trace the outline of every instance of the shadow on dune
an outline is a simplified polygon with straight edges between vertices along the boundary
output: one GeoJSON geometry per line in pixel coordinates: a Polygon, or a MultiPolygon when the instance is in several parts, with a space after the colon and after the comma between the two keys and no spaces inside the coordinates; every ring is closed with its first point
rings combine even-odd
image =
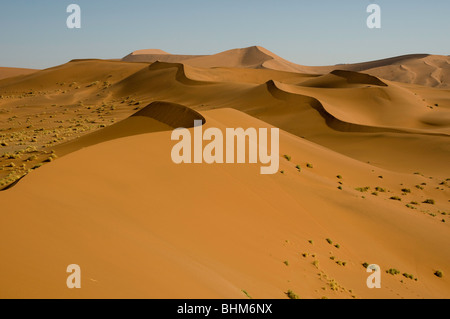
{"type": "Polygon", "coordinates": [[[117,123],[103,129],[84,136],[68,143],[62,144],[55,148],[55,151],[59,156],[68,154],[82,148],[115,139],[130,136],[155,132],[168,131],[181,127],[190,128],[194,126],[194,120],[202,120],[203,124],[207,122],[201,114],[183,105],[169,102],[159,101],[155,101],[150,104],[131,116],[117,123]]]}
{"type": "MultiPolygon", "coordinates": [[[[112,140],[135,135],[173,130],[180,127],[187,128],[194,127],[194,120],[201,120],[204,126],[206,120],[201,114],[183,105],[168,102],[156,101],[124,120],[100,130],[86,135],[69,142],[59,145],[54,149],[55,153],[60,157],[81,149],[87,147],[112,140]]],[[[24,177],[0,190],[3,191],[10,189],[16,185],[24,177]]]]}
{"type": "Polygon", "coordinates": [[[276,82],[271,80],[266,83],[267,89],[274,98],[281,99],[296,98],[308,103],[310,107],[317,111],[324,119],[327,126],[334,130],[342,132],[368,132],[372,133],[383,132],[383,133],[390,132],[402,132],[402,131],[394,129],[373,127],[364,125],[361,125],[343,121],[337,118],[326,110],[322,103],[317,99],[313,97],[295,93],[288,92],[278,87],[276,82]]]}

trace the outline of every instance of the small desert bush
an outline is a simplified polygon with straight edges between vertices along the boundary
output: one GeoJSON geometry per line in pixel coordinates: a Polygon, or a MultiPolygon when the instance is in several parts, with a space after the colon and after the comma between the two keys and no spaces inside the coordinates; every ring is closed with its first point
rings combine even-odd
{"type": "Polygon", "coordinates": [[[392,200],[401,201],[402,199],[397,196],[393,196],[389,198],[392,200]]]}
{"type": "Polygon", "coordinates": [[[414,278],[415,277],[411,274],[405,273],[403,273],[403,276],[406,278],[413,280],[414,278]]]}
{"type": "Polygon", "coordinates": [[[432,199],[428,199],[423,202],[424,204],[428,204],[435,205],[435,201],[432,199]]]}
{"type": "Polygon", "coordinates": [[[309,163],[308,162],[306,166],[308,167],[306,168],[311,168],[312,169],[313,168],[313,164],[309,163]]]}
{"type": "Polygon", "coordinates": [[[292,157],[288,155],[284,155],[284,157],[287,161],[291,161],[292,158],[290,158],[292,157]]]}
{"type": "Polygon", "coordinates": [[[253,299],[246,290],[242,290],[242,291],[249,299],[253,299]]]}
{"type": "Polygon", "coordinates": [[[289,299],[291,299],[296,300],[294,299],[299,299],[299,296],[292,291],[293,290],[289,290],[285,293],[289,299]]]}
{"type": "Polygon", "coordinates": [[[441,270],[437,270],[434,274],[436,274],[434,275],[440,278],[443,278],[443,272],[441,270]]]}
{"type": "Polygon", "coordinates": [[[99,84],[99,81],[95,81],[95,82],[90,83],[92,84],[87,85],[87,87],[91,87],[99,84]]]}
{"type": "Polygon", "coordinates": [[[332,245],[333,243],[333,241],[329,238],[328,238],[325,240],[329,243],[328,244],[332,245]]]}
{"type": "Polygon", "coordinates": [[[396,269],[392,269],[392,268],[386,271],[387,273],[392,275],[396,275],[400,274],[400,271],[396,269]]]}

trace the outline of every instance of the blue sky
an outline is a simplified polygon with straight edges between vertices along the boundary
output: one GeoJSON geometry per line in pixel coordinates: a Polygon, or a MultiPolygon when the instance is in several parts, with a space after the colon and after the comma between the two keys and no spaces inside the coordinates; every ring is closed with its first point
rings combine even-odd
{"type": "Polygon", "coordinates": [[[323,65],[364,61],[411,53],[450,54],[450,1],[444,0],[294,0],[132,0],[125,1],[112,0],[0,0],[0,66],[44,68],[64,63],[75,58],[120,58],[137,49],[158,48],[174,54],[214,54],[228,49],[259,45],[293,62],[306,65],[323,65]],[[370,3],[380,4],[382,11],[382,28],[377,30],[366,28],[366,8],[370,3]],[[68,29],[66,25],[66,7],[72,3],[80,5],[82,12],[82,29],[68,29]]]}

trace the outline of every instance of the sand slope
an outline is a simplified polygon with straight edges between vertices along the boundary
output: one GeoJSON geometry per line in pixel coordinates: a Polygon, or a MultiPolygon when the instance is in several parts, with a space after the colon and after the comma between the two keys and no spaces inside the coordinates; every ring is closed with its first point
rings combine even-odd
{"type": "MultiPolygon", "coordinates": [[[[60,297],[244,298],[243,289],[256,298],[282,298],[289,288],[304,298],[339,297],[448,297],[450,293],[447,279],[441,280],[432,275],[436,267],[448,272],[450,253],[446,245],[435,245],[450,241],[448,226],[421,214],[414,213],[383,196],[365,199],[349,185],[362,183],[395,188],[395,183],[378,181],[376,176],[382,174],[389,180],[398,179],[406,183],[418,183],[421,177],[383,171],[340,155],[286,133],[281,134],[281,151],[292,155],[294,162],[282,161],[285,175],[261,176],[257,165],[176,165],[170,162],[170,131],[136,136],[108,142],[73,153],[31,174],[10,191],[0,194],[3,210],[1,217],[1,274],[1,297],[60,297]],[[365,287],[366,271],[361,265],[365,261],[376,262],[384,269],[395,267],[419,277],[417,282],[385,274],[383,278],[384,290],[370,290],[365,287]],[[73,292],[64,288],[66,264],[79,263],[84,272],[83,289],[73,292]],[[315,168],[298,173],[293,164],[308,162],[314,162],[315,168]],[[343,192],[336,189],[338,172],[343,175],[346,185],[343,192]],[[29,199],[19,207],[16,203],[25,193],[29,199]],[[326,237],[340,244],[339,249],[327,244],[326,237]],[[331,256],[346,262],[346,266],[338,266],[331,256]],[[301,253],[316,254],[304,258],[301,253]],[[319,260],[318,269],[311,263],[319,260]],[[8,244],[11,235],[15,245],[8,244]]],[[[235,126],[268,127],[265,123],[231,110],[204,112],[208,125],[225,128],[235,126]]]]}
{"type": "Polygon", "coordinates": [[[4,67],[0,67],[0,80],[3,79],[17,76],[30,74],[39,71],[35,69],[16,68],[4,67]]]}
{"type": "MultiPolygon", "coordinates": [[[[285,292],[290,289],[303,298],[449,298],[450,290],[447,275],[440,279],[433,274],[438,269],[450,273],[449,228],[450,90],[434,87],[425,73],[417,73],[425,85],[398,82],[342,66],[320,73],[296,67],[260,47],[230,51],[216,56],[190,58],[191,63],[177,60],[142,62],[79,60],[28,75],[0,80],[0,189],[0,203],[0,297],[67,298],[112,297],[167,298],[247,298],[243,290],[255,298],[286,298],[285,292]],[[174,165],[171,159],[171,131],[178,126],[191,127],[194,118],[205,118],[205,127],[277,127],[281,129],[280,173],[269,176],[259,175],[260,165],[174,165]],[[395,268],[402,272],[395,276],[383,273],[381,290],[367,290],[364,262],[379,264],[384,271],[395,268]],[[76,262],[82,267],[83,289],[70,292],[65,286],[66,266],[76,262]],[[274,63],[282,66],[279,71],[271,67],[274,63]],[[412,281],[402,274],[413,274],[412,281]],[[434,204],[423,203],[432,199],[434,204]]],[[[411,63],[432,57],[413,56],[366,64],[372,68],[411,63]]],[[[142,51],[133,55],[172,56],[159,51],[142,51]]]]}

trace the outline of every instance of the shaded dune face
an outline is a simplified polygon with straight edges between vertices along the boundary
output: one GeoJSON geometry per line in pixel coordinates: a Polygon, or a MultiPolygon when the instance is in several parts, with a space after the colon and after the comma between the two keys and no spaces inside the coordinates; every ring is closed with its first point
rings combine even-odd
{"type": "Polygon", "coordinates": [[[367,74],[349,71],[337,70],[335,70],[330,73],[332,74],[341,77],[347,80],[348,83],[365,84],[367,84],[381,86],[387,87],[388,85],[382,81],[378,78],[367,74]]]}
{"type": "Polygon", "coordinates": [[[54,149],[57,153],[62,155],[70,153],[85,147],[124,137],[142,134],[169,131],[179,128],[190,128],[194,126],[194,120],[201,120],[203,124],[206,122],[205,118],[199,113],[185,106],[178,104],[169,102],[155,101],[129,117],[117,123],[107,127],[102,130],[89,134],[70,142],[59,145],[54,149]]]}
{"type": "Polygon", "coordinates": [[[168,125],[173,128],[190,128],[194,126],[194,120],[201,120],[204,125],[206,121],[205,118],[199,113],[183,105],[173,103],[157,101],[152,103],[138,112],[133,115],[133,117],[139,116],[143,116],[152,118],[161,122],[168,125]]]}

